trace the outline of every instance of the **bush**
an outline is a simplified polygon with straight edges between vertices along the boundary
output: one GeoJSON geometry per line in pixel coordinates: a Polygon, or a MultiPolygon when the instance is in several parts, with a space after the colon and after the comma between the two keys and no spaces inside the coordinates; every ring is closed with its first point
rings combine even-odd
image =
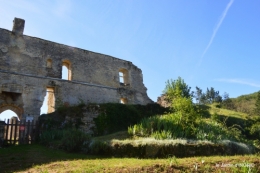
{"type": "Polygon", "coordinates": [[[70,128],[68,129],[55,129],[47,130],[43,132],[40,134],[39,143],[40,143],[49,147],[60,149],[65,149],[63,150],[71,152],[74,151],[79,151],[82,149],[83,145],[89,142],[90,140],[90,136],[79,130],[74,128],[70,128]]]}
{"type": "Polygon", "coordinates": [[[192,131],[194,127],[193,123],[189,123],[187,119],[183,117],[184,115],[179,112],[178,112],[176,113],[175,113],[145,118],[138,124],[129,127],[128,130],[129,135],[138,136],[144,137],[153,136],[159,139],[168,138],[171,136],[172,139],[179,138],[187,138],[192,137],[192,131]]]}
{"type": "Polygon", "coordinates": [[[89,145],[89,150],[91,154],[100,154],[105,155],[110,153],[110,148],[109,144],[105,141],[93,140],[95,141],[92,141],[89,145]]]}
{"type": "Polygon", "coordinates": [[[90,141],[90,136],[81,131],[77,129],[73,128],[74,129],[69,129],[65,130],[63,134],[63,138],[61,140],[62,144],[62,148],[65,150],[70,152],[75,151],[80,151],[84,143],[85,145],[87,141],[90,141]]]}
{"type": "Polygon", "coordinates": [[[39,143],[45,145],[49,146],[51,142],[58,140],[61,140],[62,139],[64,134],[63,135],[64,131],[59,129],[60,130],[51,129],[49,130],[47,130],[41,133],[39,139],[39,143]]]}
{"type": "Polygon", "coordinates": [[[151,137],[155,137],[154,138],[159,140],[168,139],[172,139],[172,135],[171,131],[167,131],[164,130],[160,131],[159,132],[157,131],[151,134],[151,137]]]}
{"type": "Polygon", "coordinates": [[[255,139],[260,139],[260,122],[257,122],[253,124],[250,129],[250,133],[253,137],[255,139]]]}
{"type": "Polygon", "coordinates": [[[137,124],[128,127],[128,134],[132,136],[149,137],[153,137],[156,139],[168,139],[185,138],[203,140],[207,140],[214,141],[228,139],[236,141],[241,141],[241,132],[235,125],[228,127],[223,123],[216,121],[213,119],[198,119],[194,121],[191,121],[185,118],[181,112],[175,112],[177,113],[168,114],[164,115],[145,118],[137,124]]]}
{"type": "Polygon", "coordinates": [[[127,126],[128,127],[137,123],[143,119],[143,118],[153,116],[157,114],[161,114],[166,112],[169,110],[165,108],[164,108],[157,104],[139,105],[127,105],[116,103],[109,103],[105,104],[100,104],[100,113],[98,117],[94,119],[95,124],[96,126],[94,130],[95,135],[99,136],[101,135],[113,133],[119,131],[127,130],[127,126]]]}
{"type": "Polygon", "coordinates": [[[241,131],[237,128],[235,126],[231,127],[226,127],[225,124],[212,120],[214,119],[209,120],[205,119],[201,119],[203,120],[199,120],[196,122],[196,126],[194,129],[195,138],[199,140],[206,140],[215,141],[228,139],[236,141],[240,141],[241,139],[241,131]]]}

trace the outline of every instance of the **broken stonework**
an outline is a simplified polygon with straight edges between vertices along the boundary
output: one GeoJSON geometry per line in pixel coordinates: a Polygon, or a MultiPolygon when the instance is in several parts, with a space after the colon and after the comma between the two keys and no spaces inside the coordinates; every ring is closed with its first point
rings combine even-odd
{"type": "Polygon", "coordinates": [[[157,104],[161,105],[162,107],[167,108],[171,106],[171,103],[168,101],[167,100],[166,95],[161,95],[161,96],[157,98],[157,104]]]}
{"type": "Polygon", "coordinates": [[[0,113],[8,109],[14,111],[21,120],[27,115],[31,115],[36,119],[39,117],[41,108],[47,91],[52,93],[48,97],[48,112],[54,111],[55,104],[58,100],[60,104],[76,105],[80,100],[86,103],[94,103],[121,102],[129,104],[147,104],[152,102],[147,95],[146,88],[143,83],[142,71],[131,62],[119,59],[114,57],[77,48],[29,36],[23,35],[25,21],[22,19],[15,18],[12,32],[4,29],[0,29],[0,113]],[[62,79],[62,69],[64,66],[67,70],[66,79],[62,79]]]}

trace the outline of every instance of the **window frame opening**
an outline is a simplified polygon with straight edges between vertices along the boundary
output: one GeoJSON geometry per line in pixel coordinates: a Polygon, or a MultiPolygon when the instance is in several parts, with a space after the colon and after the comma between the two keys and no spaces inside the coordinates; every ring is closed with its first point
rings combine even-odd
{"type": "Polygon", "coordinates": [[[127,104],[128,102],[127,98],[120,98],[120,103],[123,104],[127,104]]]}
{"type": "Polygon", "coordinates": [[[46,66],[48,68],[52,68],[52,60],[51,59],[47,59],[46,66]]]}
{"type": "Polygon", "coordinates": [[[41,108],[41,113],[39,114],[47,114],[51,113],[55,111],[55,88],[53,87],[47,87],[46,90],[46,96],[44,98],[43,104],[41,108]]]}
{"type": "Polygon", "coordinates": [[[129,75],[128,70],[124,69],[125,68],[120,68],[118,73],[119,77],[119,84],[125,86],[129,86],[130,84],[129,79],[129,75]]]}
{"type": "Polygon", "coordinates": [[[66,60],[65,59],[62,63],[62,79],[65,80],[72,80],[72,74],[71,65],[70,61],[66,60]],[[67,69],[64,69],[65,68],[67,69]]]}

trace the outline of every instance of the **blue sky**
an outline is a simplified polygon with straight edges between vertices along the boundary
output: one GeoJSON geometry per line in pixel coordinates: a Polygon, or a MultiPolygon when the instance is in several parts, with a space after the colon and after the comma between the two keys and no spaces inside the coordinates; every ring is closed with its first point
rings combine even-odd
{"type": "Polygon", "coordinates": [[[177,79],[179,75],[194,91],[197,86],[205,91],[207,87],[213,87],[221,93],[227,92],[231,98],[244,94],[248,94],[260,90],[260,71],[258,67],[260,63],[260,1],[256,0],[247,1],[237,0],[224,0],[218,1],[200,0],[196,1],[190,0],[86,0],[16,0],[10,1],[0,0],[0,28],[12,30],[12,22],[15,17],[26,19],[24,34],[100,53],[109,55],[132,62],[142,69],[145,85],[148,89],[148,96],[155,102],[162,92],[168,79],[177,79]]]}

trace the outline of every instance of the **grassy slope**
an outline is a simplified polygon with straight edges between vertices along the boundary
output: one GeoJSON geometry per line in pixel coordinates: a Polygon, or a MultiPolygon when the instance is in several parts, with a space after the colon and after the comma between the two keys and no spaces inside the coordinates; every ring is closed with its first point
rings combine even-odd
{"type": "MultiPolygon", "coordinates": [[[[202,109],[207,110],[209,111],[210,115],[217,114],[217,115],[226,118],[231,118],[242,121],[246,120],[249,118],[248,114],[231,110],[221,108],[217,108],[216,105],[217,104],[211,104],[213,105],[202,106],[202,109]]],[[[112,139],[121,140],[125,140],[130,139],[128,134],[127,131],[122,131],[111,134],[102,136],[101,136],[93,138],[94,140],[109,141],[114,140],[112,139]]]]}
{"type": "Polygon", "coordinates": [[[211,104],[213,105],[208,105],[208,110],[211,115],[215,114],[216,113],[218,115],[228,117],[232,117],[246,120],[247,118],[248,120],[248,114],[246,113],[236,111],[232,110],[231,110],[220,108],[217,107],[216,104],[211,104]]]}
{"type": "Polygon", "coordinates": [[[231,98],[232,101],[234,105],[234,110],[237,111],[247,113],[253,114],[253,110],[255,109],[255,104],[257,97],[257,92],[254,93],[245,95],[242,95],[236,98],[231,98]]]}
{"type": "Polygon", "coordinates": [[[6,148],[0,148],[0,164],[1,172],[77,172],[165,172],[182,171],[191,172],[195,170],[196,164],[199,171],[217,172],[221,171],[226,172],[247,172],[247,166],[255,166],[250,168],[256,172],[260,172],[260,165],[259,156],[255,155],[224,157],[226,156],[202,157],[198,157],[179,159],[172,157],[165,159],[156,159],[112,158],[105,158],[81,154],[69,153],[46,148],[38,145],[22,145],[6,148]],[[243,167],[235,167],[235,165],[240,163],[244,163],[243,167]],[[232,168],[224,166],[228,164],[234,165],[232,168]],[[219,163],[219,167],[215,166],[219,163]]]}

